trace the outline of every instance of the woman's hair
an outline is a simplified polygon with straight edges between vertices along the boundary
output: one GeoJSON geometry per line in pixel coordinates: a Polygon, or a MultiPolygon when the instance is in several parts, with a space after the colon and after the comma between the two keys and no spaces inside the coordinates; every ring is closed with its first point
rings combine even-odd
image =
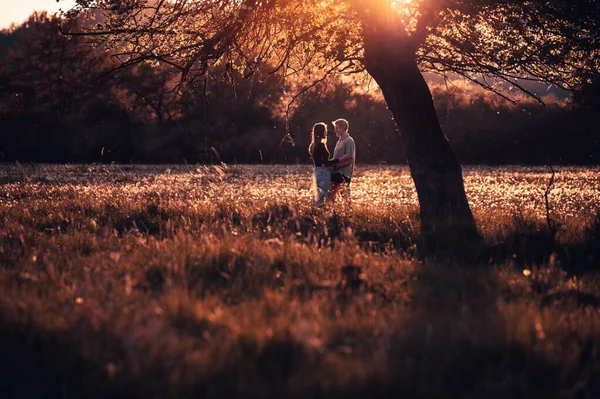
{"type": "Polygon", "coordinates": [[[312,131],[311,138],[312,136],[311,142],[309,146],[309,153],[312,157],[314,153],[315,144],[324,140],[326,136],[327,126],[324,122],[320,122],[313,125],[312,131]]]}

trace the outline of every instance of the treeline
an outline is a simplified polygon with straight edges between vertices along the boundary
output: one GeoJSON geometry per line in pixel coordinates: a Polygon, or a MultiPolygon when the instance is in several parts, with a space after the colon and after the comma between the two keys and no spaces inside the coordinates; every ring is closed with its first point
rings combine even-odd
{"type": "MultiPolygon", "coordinates": [[[[378,92],[360,90],[350,81],[324,82],[300,96],[293,104],[286,126],[285,110],[290,98],[290,82],[275,74],[258,73],[246,79],[226,65],[213,71],[206,80],[182,87],[176,86],[177,76],[160,65],[140,64],[130,69],[113,71],[119,65],[117,57],[92,46],[86,37],[64,36],[59,32],[60,18],[35,13],[25,24],[0,34],[0,161],[41,162],[200,163],[220,162],[233,163],[306,163],[310,128],[317,121],[330,121],[340,117],[349,119],[358,150],[358,163],[405,163],[405,156],[392,117],[378,92]]],[[[465,86],[461,88],[432,84],[432,90],[441,123],[462,163],[511,163],[600,164],[599,118],[594,111],[598,104],[598,84],[592,84],[581,96],[568,101],[547,99],[546,107],[525,98],[518,108],[494,95],[465,86]]],[[[336,141],[332,134],[329,144],[331,149],[336,141]]]]}

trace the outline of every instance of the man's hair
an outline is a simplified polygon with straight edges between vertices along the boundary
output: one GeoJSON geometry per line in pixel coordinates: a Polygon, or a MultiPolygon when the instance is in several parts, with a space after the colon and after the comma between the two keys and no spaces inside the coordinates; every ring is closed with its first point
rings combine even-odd
{"type": "Polygon", "coordinates": [[[332,122],[334,126],[334,127],[339,125],[345,129],[345,131],[348,131],[349,127],[349,124],[347,120],[341,118],[332,122]]]}

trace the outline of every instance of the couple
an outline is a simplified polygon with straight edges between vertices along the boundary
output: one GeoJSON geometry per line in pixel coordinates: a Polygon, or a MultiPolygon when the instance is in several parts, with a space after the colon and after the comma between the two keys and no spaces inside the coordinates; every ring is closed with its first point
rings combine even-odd
{"type": "Polygon", "coordinates": [[[326,142],[327,134],[327,125],[321,122],[314,124],[312,132],[312,140],[308,150],[315,166],[313,180],[313,197],[312,204],[315,206],[322,206],[327,198],[333,202],[338,191],[342,189],[348,200],[350,197],[350,185],[355,163],[355,144],[353,138],[348,134],[349,124],[345,119],[338,119],[333,122],[335,134],[338,138],[333,154],[333,159],[330,159],[330,154],[327,148],[326,142]]]}

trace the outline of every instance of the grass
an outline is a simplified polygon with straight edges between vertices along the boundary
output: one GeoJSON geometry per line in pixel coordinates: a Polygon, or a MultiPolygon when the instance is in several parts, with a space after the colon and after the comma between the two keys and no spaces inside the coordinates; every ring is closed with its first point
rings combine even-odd
{"type": "Polygon", "coordinates": [[[189,397],[499,397],[600,397],[599,239],[600,169],[566,168],[559,170],[549,198],[557,232],[548,229],[543,196],[551,173],[542,168],[465,168],[466,191],[487,247],[480,267],[465,267],[450,261],[423,261],[413,258],[420,244],[417,199],[406,168],[361,166],[353,185],[353,210],[314,209],[309,206],[310,169],[302,166],[223,167],[93,166],[2,166],[0,177],[0,398],[189,397]]]}

